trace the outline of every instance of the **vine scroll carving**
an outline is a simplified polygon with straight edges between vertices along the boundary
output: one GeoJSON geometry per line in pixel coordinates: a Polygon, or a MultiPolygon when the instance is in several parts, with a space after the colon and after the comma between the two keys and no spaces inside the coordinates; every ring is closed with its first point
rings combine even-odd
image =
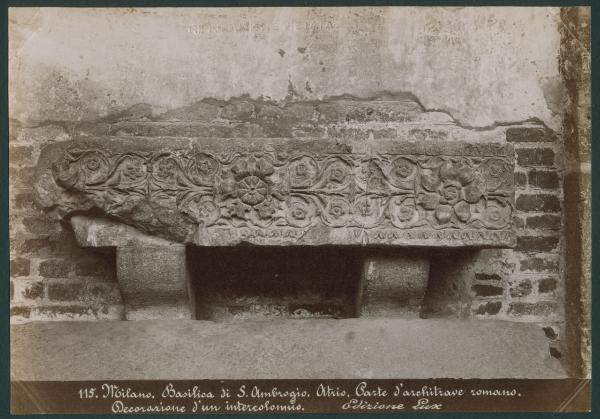
{"type": "Polygon", "coordinates": [[[466,142],[420,142],[379,141],[372,144],[342,144],[328,141],[262,140],[124,139],[111,137],[75,140],[51,147],[42,154],[37,183],[53,186],[44,198],[45,205],[57,208],[62,216],[83,212],[97,213],[174,241],[210,246],[229,245],[245,242],[263,245],[312,244],[511,247],[515,239],[512,224],[514,208],[514,155],[510,145],[466,142]]]}

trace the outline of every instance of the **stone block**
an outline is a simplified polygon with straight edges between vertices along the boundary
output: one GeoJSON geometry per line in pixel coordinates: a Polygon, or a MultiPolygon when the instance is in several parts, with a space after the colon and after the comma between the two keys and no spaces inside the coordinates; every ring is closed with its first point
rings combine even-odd
{"type": "MultiPolygon", "coordinates": [[[[37,170],[36,195],[40,204],[57,210],[65,217],[78,213],[95,212],[154,236],[175,242],[200,246],[229,246],[244,243],[273,246],[292,245],[368,245],[375,246],[512,247],[516,244],[513,227],[514,199],[514,151],[511,144],[491,142],[457,141],[402,141],[381,138],[374,142],[358,139],[234,138],[173,138],[151,141],[136,137],[89,137],[50,145],[42,150],[37,170]]],[[[371,107],[374,115],[398,112],[381,101],[375,106],[341,107],[358,119],[369,114],[371,107]]],[[[127,228],[116,224],[92,235],[109,243],[114,235],[128,235],[127,228]]],[[[82,247],[103,245],[79,240],[82,247]]]]}
{"type": "Polygon", "coordinates": [[[82,247],[116,247],[139,246],[155,245],[156,246],[168,246],[176,243],[146,234],[131,226],[107,219],[78,215],[71,217],[71,224],[77,243],[82,247]]]}
{"type": "Polygon", "coordinates": [[[422,256],[404,256],[400,255],[393,257],[370,257],[365,260],[361,289],[359,290],[357,304],[360,317],[394,317],[415,318],[419,317],[423,300],[427,287],[429,272],[429,258],[422,256]]]}
{"type": "Polygon", "coordinates": [[[185,246],[177,244],[159,246],[150,244],[142,246],[137,245],[117,247],[117,276],[125,307],[125,316],[127,320],[150,319],[189,319],[194,318],[194,304],[190,301],[194,294],[189,288],[189,281],[187,271],[185,246]]]}

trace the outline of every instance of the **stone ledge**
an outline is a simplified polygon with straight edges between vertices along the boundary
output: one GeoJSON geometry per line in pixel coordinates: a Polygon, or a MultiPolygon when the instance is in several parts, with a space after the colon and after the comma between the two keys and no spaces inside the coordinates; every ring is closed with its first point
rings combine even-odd
{"type": "Polygon", "coordinates": [[[293,320],[260,322],[216,323],[204,321],[70,322],[37,322],[11,326],[11,380],[41,380],[180,379],[385,378],[567,378],[558,360],[550,357],[547,340],[541,327],[532,324],[491,321],[376,319],[348,319],[344,320],[293,320]]]}

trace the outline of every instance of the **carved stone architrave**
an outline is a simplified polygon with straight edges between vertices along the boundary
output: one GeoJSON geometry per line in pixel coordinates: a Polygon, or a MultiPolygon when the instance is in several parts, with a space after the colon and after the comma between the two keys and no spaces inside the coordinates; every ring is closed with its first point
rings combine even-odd
{"type": "Polygon", "coordinates": [[[45,205],[59,207],[65,216],[75,212],[92,212],[117,220],[147,233],[180,243],[202,246],[228,246],[245,242],[260,245],[370,245],[511,247],[516,243],[512,223],[514,208],[514,153],[510,144],[461,142],[407,142],[379,140],[371,142],[341,143],[329,140],[268,139],[264,140],[121,138],[110,137],[76,140],[47,147],[41,156],[38,177],[45,186],[45,205]]]}
{"type": "MultiPolygon", "coordinates": [[[[514,152],[511,144],[467,141],[428,141],[414,142],[382,139],[367,141],[312,139],[243,139],[99,137],[77,139],[48,146],[42,152],[37,170],[37,202],[54,209],[65,218],[79,213],[103,217],[133,228],[136,233],[155,237],[183,245],[212,246],[229,246],[245,243],[268,246],[295,245],[331,245],[405,247],[514,247],[516,238],[513,226],[514,200],[514,152]]],[[[117,254],[127,254],[130,260],[142,260],[143,256],[133,255],[129,247],[117,254]]],[[[416,286],[408,281],[407,286],[424,291],[426,286],[416,286]]],[[[370,293],[374,296],[379,295],[373,282],[370,293]]]]}

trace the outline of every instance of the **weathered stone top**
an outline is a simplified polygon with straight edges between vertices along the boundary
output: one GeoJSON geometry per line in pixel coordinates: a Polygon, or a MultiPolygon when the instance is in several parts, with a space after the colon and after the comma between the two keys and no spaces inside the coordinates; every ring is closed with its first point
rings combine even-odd
{"type": "Polygon", "coordinates": [[[368,245],[512,247],[515,240],[512,224],[514,205],[514,153],[511,144],[499,142],[449,141],[403,141],[398,139],[354,140],[299,138],[248,138],[241,140],[222,138],[124,137],[92,137],[53,144],[43,150],[37,170],[37,199],[44,207],[54,207],[64,217],[79,214],[107,217],[168,240],[205,246],[227,246],[244,242],[260,245],[368,245]]]}

